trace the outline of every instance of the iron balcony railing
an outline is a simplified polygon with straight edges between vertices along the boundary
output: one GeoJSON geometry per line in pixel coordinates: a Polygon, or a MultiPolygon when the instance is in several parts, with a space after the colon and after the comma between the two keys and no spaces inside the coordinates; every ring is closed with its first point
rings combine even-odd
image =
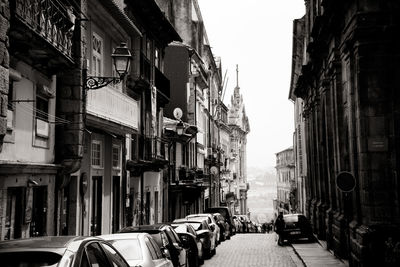
{"type": "Polygon", "coordinates": [[[75,16],[72,11],[72,10],[63,5],[61,1],[43,0],[15,0],[15,16],[28,27],[38,34],[65,56],[72,60],[72,39],[75,16]]]}

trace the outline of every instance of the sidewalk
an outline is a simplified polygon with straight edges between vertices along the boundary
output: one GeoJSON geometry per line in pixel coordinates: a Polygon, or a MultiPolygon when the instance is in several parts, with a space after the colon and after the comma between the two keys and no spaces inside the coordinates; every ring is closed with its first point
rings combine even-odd
{"type": "Polygon", "coordinates": [[[329,251],[324,248],[321,244],[317,242],[313,243],[303,243],[297,242],[299,243],[293,243],[291,244],[295,252],[302,261],[306,267],[312,267],[320,267],[318,266],[331,267],[335,266],[344,267],[348,267],[348,264],[347,264],[336,257],[329,251]]]}

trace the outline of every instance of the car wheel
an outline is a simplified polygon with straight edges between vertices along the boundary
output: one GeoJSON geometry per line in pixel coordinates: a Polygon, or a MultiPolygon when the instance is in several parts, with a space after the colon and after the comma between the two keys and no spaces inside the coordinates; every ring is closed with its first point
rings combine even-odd
{"type": "Polygon", "coordinates": [[[216,249],[214,248],[211,252],[211,254],[212,256],[216,254],[216,249]]]}

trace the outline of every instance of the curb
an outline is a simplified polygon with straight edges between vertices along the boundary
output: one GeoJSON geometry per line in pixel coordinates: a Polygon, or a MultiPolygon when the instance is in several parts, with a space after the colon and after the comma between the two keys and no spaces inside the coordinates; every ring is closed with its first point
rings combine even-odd
{"type": "Polygon", "coordinates": [[[292,245],[291,243],[290,246],[291,249],[297,257],[299,260],[300,258],[300,260],[304,267],[305,267],[307,266],[304,261],[303,259],[292,245]]]}

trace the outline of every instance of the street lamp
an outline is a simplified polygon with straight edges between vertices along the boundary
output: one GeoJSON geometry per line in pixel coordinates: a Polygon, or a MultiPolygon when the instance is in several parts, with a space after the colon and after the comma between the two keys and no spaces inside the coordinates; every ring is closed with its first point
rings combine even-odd
{"type": "Polygon", "coordinates": [[[129,71],[130,63],[132,56],[126,44],[127,43],[122,42],[119,46],[115,48],[113,53],[111,56],[113,60],[113,64],[115,69],[119,76],[120,77],[110,77],[88,76],[85,79],[85,88],[90,90],[99,89],[111,83],[115,84],[120,83],[128,72],[129,71]]]}
{"type": "Polygon", "coordinates": [[[180,120],[176,125],[176,131],[178,135],[182,135],[184,130],[184,125],[182,121],[180,120]]]}

